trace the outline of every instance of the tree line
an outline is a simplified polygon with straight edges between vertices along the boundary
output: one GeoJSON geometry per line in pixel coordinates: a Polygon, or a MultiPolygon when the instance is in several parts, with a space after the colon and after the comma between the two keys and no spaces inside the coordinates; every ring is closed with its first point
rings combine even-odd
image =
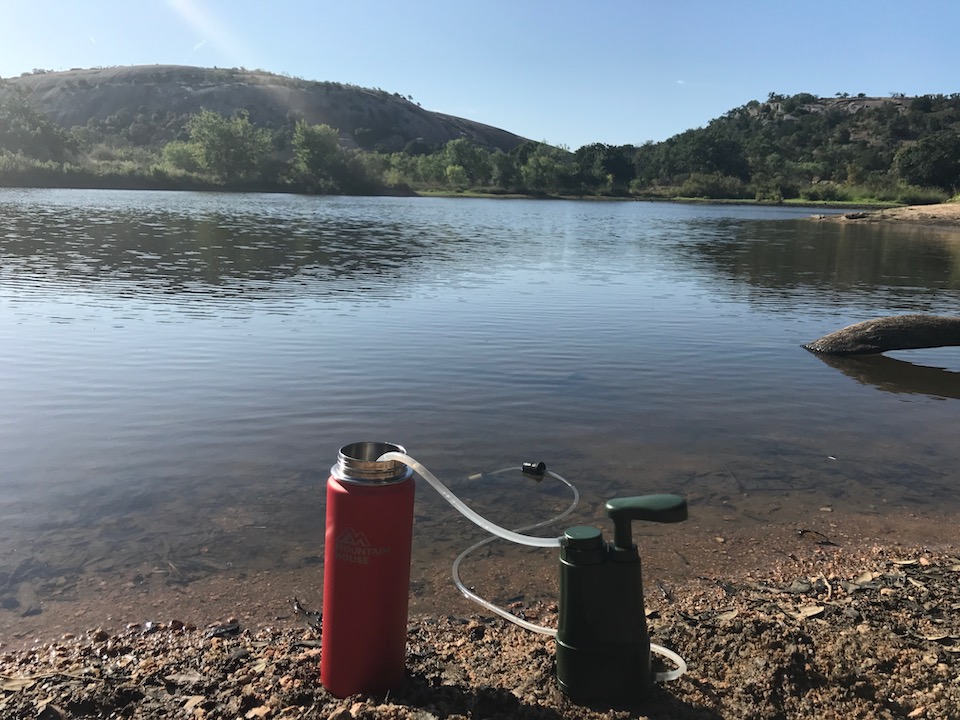
{"type": "Polygon", "coordinates": [[[257,127],[243,111],[229,117],[207,110],[181,119],[177,127],[157,127],[160,120],[139,115],[65,130],[38,111],[24,92],[8,88],[0,96],[0,184],[150,187],[284,191],[325,194],[372,194],[440,191],[559,196],[738,199],[773,202],[786,200],[934,202],[946,199],[960,190],[960,95],[929,95],[918,97],[821,99],[805,93],[789,96],[775,94],[734,109],[704,127],[685,131],[664,141],[633,145],[588,144],[574,151],[542,142],[527,142],[508,152],[486,148],[461,138],[435,148],[414,140],[398,153],[365,151],[344,142],[338,129],[292,117],[283,128],[257,127]],[[164,133],[177,139],[156,143],[164,133]]]}

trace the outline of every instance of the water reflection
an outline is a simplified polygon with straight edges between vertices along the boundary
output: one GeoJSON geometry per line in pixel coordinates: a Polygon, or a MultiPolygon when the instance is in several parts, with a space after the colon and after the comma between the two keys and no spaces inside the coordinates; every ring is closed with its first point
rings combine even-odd
{"type": "MultiPolygon", "coordinates": [[[[0,559],[0,586],[40,565],[142,589],[234,570],[309,571],[320,555],[324,479],[339,446],[379,438],[402,443],[491,518],[515,528],[559,498],[520,497],[518,487],[467,486],[470,473],[539,458],[577,484],[585,500],[581,522],[607,522],[593,515],[609,497],[678,490],[693,496],[701,533],[710,514],[727,529],[786,523],[826,505],[885,508],[956,506],[955,377],[939,375],[931,391],[906,404],[877,383],[867,390],[807,356],[799,344],[856,320],[908,311],[960,314],[955,247],[943,240],[799,221],[802,210],[629,203],[313,198],[154,193],[0,192],[0,559]]],[[[417,497],[427,595],[469,534],[439,498],[417,497]]],[[[51,592],[70,591],[51,577],[51,592]]]]}
{"type": "Polygon", "coordinates": [[[575,256],[596,282],[620,282],[624,261],[642,260],[647,265],[677,264],[679,268],[716,276],[711,289],[740,299],[744,293],[779,310],[790,309],[814,295],[825,305],[837,306],[878,292],[915,310],[939,312],[940,291],[960,289],[960,237],[915,230],[796,220],[804,211],[773,208],[718,208],[625,204],[599,209],[590,206],[499,202],[497,212],[481,201],[460,210],[460,225],[440,206],[414,200],[383,199],[378,205],[357,200],[247,196],[242,199],[181,193],[112,194],[112,202],[76,202],[85,195],[46,195],[0,195],[2,226],[0,281],[29,290],[38,285],[126,296],[195,300],[197,294],[243,302],[273,294],[347,296],[356,301],[358,285],[384,296],[419,283],[423,271],[440,278],[451,269],[472,273],[483,267],[490,273],[523,244],[535,273],[546,261],[575,256]]]}
{"type": "Polygon", "coordinates": [[[960,373],[941,368],[919,365],[880,354],[851,356],[821,354],[813,353],[825,363],[862,384],[872,386],[887,392],[902,394],[918,394],[947,399],[960,399],[960,373]]]}
{"type": "Polygon", "coordinates": [[[676,244],[671,250],[697,266],[721,276],[728,292],[743,286],[778,292],[785,298],[795,298],[816,293],[818,301],[828,304],[839,304],[881,291],[887,297],[901,300],[916,309],[939,312],[937,303],[942,301],[942,290],[960,290],[960,234],[935,233],[915,228],[890,228],[839,223],[818,223],[808,220],[785,222],[727,220],[714,223],[716,232],[693,233],[693,241],[676,244]]]}
{"type": "MultiPolygon", "coordinates": [[[[397,269],[416,259],[424,248],[399,227],[368,219],[330,219],[288,218],[266,222],[217,214],[195,217],[168,212],[155,212],[145,215],[112,211],[53,218],[43,211],[14,217],[7,221],[2,247],[5,260],[2,277],[7,281],[56,283],[82,287],[97,283],[102,291],[130,284],[163,292],[188,292],[198,284],[217,295],[242,297],[250,281],[274,282],[299,276],[313,280],[330,281],[349,292],[358,280],[397,274],[397,269]]],[[[431,263],[442,263],[451,257],[442,247],[430,246],[431,263]]]]}

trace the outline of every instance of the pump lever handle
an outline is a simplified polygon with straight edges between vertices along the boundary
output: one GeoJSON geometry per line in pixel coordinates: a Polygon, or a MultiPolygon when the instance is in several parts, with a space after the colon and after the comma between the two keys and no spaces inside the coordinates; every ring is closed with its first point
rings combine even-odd
{"type": "Polygon", "coordinates": [[[631,521],[636,520],[664,523],[673,523],[686,520],[688,516],[686,499],[680,496],[671,494],[654,494],[610,499],[605,506],[606,515],[614,521],[614,544],[617,548],[630,549],[632,545],[631,521]]]}

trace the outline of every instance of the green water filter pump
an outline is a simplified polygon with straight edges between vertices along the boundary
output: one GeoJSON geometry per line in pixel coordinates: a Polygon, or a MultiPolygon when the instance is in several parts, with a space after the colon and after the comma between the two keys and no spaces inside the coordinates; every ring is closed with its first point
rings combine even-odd
{"type": "Polygon", "coordinates": [[[598,527],[578,526],[567,529],[561,546],[559,619],[556,640],[556,675],[561,690],[575,702],[587,704],[594,702],[628,704],[642,703],[651,694],[653,683],[650,643],[645,614],[641,562],[637,547],[632,541],[631,522],[637,520],[665,523],[679,522],[687,518],[687,501],[678,495],[660,494],[611,499],[606,503],[605,510],[614,523],[614,541],[605,543],[598,527]]]}

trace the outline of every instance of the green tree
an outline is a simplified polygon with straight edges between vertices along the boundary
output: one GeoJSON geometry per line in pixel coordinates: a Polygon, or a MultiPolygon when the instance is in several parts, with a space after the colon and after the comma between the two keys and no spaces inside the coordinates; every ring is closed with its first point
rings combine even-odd
{"type": "Polygon", "coordinates": [[[218,113],[204,109],[200,113],[189,118],[187,128],[191,141],[196,147],[198,162],[203,169],[221,180],[240,179],[250,179],[262,174],[272,150],[270,133],[251,124],[248,113],[244,111],[229,119],[218,113]]]}
{"type": "Polygon", "coordinates": [[[635,177],[635,169],[633,158],[637,149],[632,145],[624,145],[622,146],[607,146],[603,159],[603,168],[610,179],[614,188],[618,190],[627,188],[635,177]]]}
{"type": "Polygon", "coordinates": [[[164,164],[172,168],[188,172],[195,173],[199,171],[201,167],[198,157],[198,150],[196,144],[180,141],[173,141],[164,146],[162,153],[162,160],[164,164]]]}
{"type": "Polygon", "coordinates": [[[311,125],[300,119],[295,126],[292,142],[294,156],[292,162],[295,178],[315,192],[339,192],[345,169],[345,159],[339,144],[339,134],[337,130],[325,124],[311,125]]]}
{"type": "Polygon", "coordinates": [[[415,183],[437,186],[443,185],[446,181],[446,165],[444,154],[442,151],[415,158],[417,161],[414,176],[415,183]]]}
{"type": "Polygon", "coordinates": [[[704,173],[719,173],[745,180],[749,179],[749,166],[741,145],[738,141],[720,136],[717,132],[706,132],[691,130],[676,136],[671,156],[674,172],[689,173],[699,172],[704,173]]]}
{"type": "Polygon", "coordinates": [[[901,179],[913,185],[936,187],[952,192],[960,188],[960,133],[950,130],[944,130],[922,138],[914,144],[901,149],[895,157],[894,166],[901,179]]]}
{"type": "Polygon", "coordinates": [[[593,143],[579,147],[574,154],[574,161],[579,182],[584,188],[601,186],[605,181],[602,163],[603,151],[606,146],[601,143],[593,143]]]}
{"type": "Polygon", "coordinates": [[[44,161],[64,162],[77,148],[75,140],[45,115],[35,108],[26,91],[0,80],[0,150],[44,161]]]}
{"type": "Polygon", "coordinates": [[[528,190],[536,192],[561,192],[565,190],[576,190],[574,178],[576,168],[572,161],[572,155],[563,149],[551,146],[545,143],[540,143],[528,156],[526,160],[520,168],[520,173],[523,185],[528,190]]]}
{"type": "Polygon", "coordinates": [[[583,191],[624,192],[636,176],[634,161],[638,149],[631,145],[617,146],[595,143],[579,148],[574,154],[574,164],[576,168],[576,179],[583,191]]]}
{"type": "Polygon", "coordinates": [[[465,174],[467,184],[473,186],[485,186],[490,184],[492,169],[488,152],[469,140],[462,138],[449,141],[444,147],[443,153],[447,168],[454,166],[462,168],[465,174]]]}
{"type": "Polygon", "coordinates": [[[460,165],[448,165],[445,170],[446,181],[451,186],[458,190],[462,190],[468,187],[470,182],[468,174],[464,167],[460,165]]]}
{"type": "Polygon", "coordinates": [[[514,157],[501,151],[497,151],[491,154],[490,158],[492,170],[491,181],[495,187],[505,190],[512,190],[516,188],[519,182],[519,176],[514,157]]]}

